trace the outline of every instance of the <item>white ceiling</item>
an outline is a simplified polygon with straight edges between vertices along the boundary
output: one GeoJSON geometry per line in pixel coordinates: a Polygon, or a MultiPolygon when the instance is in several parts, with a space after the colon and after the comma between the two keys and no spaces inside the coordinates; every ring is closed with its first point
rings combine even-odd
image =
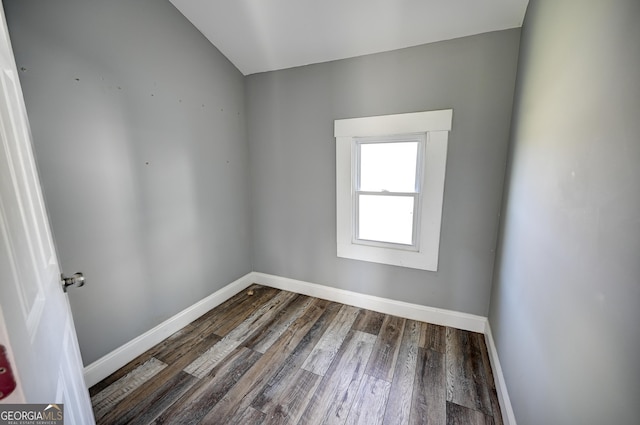
{"type": "Polygon", "coordinates": [[[528,0],[170,0],[244,75],[404,48],[421,44],[521,26],[528,0]]]}

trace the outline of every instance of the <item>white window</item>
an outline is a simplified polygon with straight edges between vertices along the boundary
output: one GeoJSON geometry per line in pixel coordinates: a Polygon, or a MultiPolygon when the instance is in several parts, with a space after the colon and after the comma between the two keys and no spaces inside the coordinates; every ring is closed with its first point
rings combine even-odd
{"type": "Polygon", "coordinates": [[[353,243],[401,249],[417,250],[419,217],[421,201],[422,171],[422,159],[426,136],[424,132],[410,135],[371,137],[354,137],[352,144],[352,156],[354,160],[351,184],[354,188],[353,205],[354,216],[353,243]]]}
{"type": "Polygon", "coordinates": [[[341,257],[428,270],[437,270],[448,135],[451,126],[452,110],[414,113],[339,120],[335,121],[337,180],[337,254],[341,257]]]}

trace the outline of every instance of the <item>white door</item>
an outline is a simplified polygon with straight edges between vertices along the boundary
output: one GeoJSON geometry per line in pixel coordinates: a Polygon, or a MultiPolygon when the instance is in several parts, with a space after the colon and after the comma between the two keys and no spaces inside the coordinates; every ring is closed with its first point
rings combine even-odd
{"type": "Polygon", "coordinates": [[[30,131],[15,62],[9,39],[3,7],[0,0],[1,27],[0,32],[0,344],[8,348],[17,384],[17,389],[0,403],[64,403],[65,423],[83,425],[95,423],[88,392],[83,376],[81,359],[69,304],[60,282],[60,271],[33,156],[30,131]]]}

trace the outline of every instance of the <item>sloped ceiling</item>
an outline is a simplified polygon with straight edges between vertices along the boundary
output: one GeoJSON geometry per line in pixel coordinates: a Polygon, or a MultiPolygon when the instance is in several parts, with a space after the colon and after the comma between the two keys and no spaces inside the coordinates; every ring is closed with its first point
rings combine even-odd
{"type": "Polygon", "coordinates": [[[189,20],[245,75],[393,50],[438,41],[521,26],[528,0],[170,0],[181,13],[189,20]]]}

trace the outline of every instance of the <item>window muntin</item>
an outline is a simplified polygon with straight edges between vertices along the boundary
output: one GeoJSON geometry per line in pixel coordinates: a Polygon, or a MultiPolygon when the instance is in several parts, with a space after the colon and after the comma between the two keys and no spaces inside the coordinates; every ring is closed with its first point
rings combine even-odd
{"type": "Polygon", "coordinates": [[[421,191],[422,170],[425,133],[393,136],[375,137],[357,137],[353,139],[353,156],[354,160],[352,182],[353,192],[353,230],[352,239],[353,243],[398,249],[417,250],[419,242],[420,208],[422,200],[421,191]]]}

